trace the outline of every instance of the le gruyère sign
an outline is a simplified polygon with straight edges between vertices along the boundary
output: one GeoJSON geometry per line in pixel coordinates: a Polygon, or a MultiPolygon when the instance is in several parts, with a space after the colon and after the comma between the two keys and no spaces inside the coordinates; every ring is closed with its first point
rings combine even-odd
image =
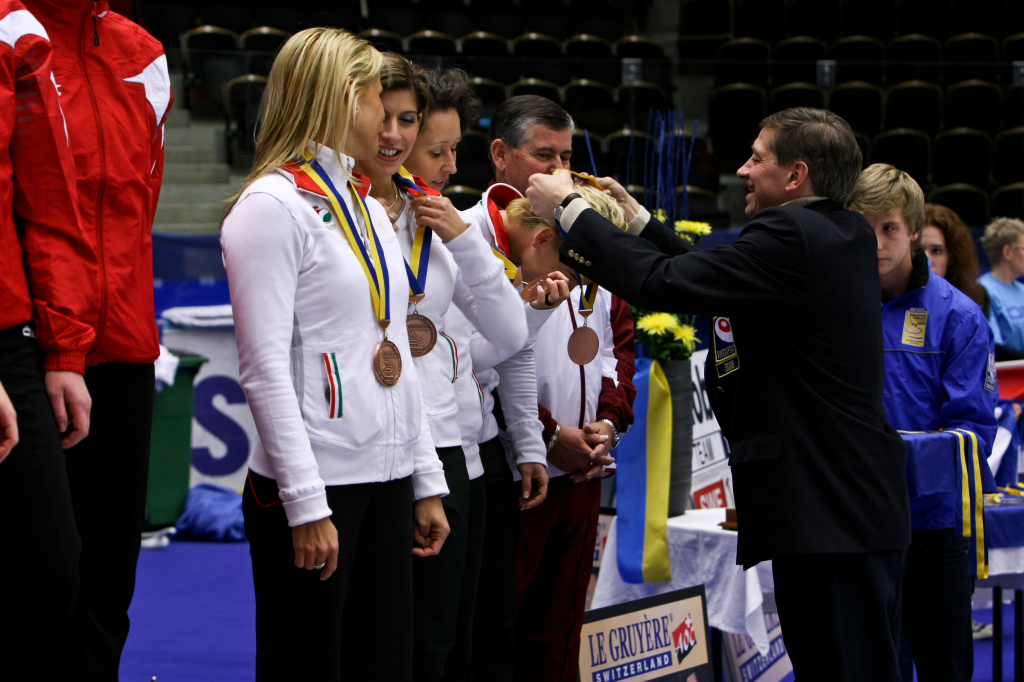
{"type": "Polygon", "coordinates": [[[579,667],[581,682],[615,682],[621,680],[640,682],[651,680],[698,682],[711,678],[710,635],[707,620],[704,589],[701,585],[586,612],[582,631],[579,667]]]}

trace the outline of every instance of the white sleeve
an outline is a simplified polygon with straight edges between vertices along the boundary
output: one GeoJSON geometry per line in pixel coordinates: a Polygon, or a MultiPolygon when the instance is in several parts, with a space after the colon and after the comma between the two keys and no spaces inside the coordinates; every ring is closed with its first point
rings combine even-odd
{"type": "Polygon", "coordinates": [[[304,233],[299,223],[284,204],[270,194],[255,192],[245,197],[234,206],[223,224],[221,240],[225,264],[232,293],[232,306],[238,347],[240,380],[277,485],[289,525],[296,526],[330,516],[325,489],[310,443],[291,378],[290,353],[298,276],[303,264],[304,233]]]}
{"type": "Polygon", "coordinates": [[[516,464],[535,463],[547,466],[546,449],[543,439],[543,426],[539,419],[536,372],[534,354],[534,344],[531,340],[524,348],[508,359],[496,366],[501,380],[497,387],[507,431],[511,437],[516,464]]]}
{"type": "MultiPolygon", "coordinates": [[[[421,408],[420,423],[420,433],[413,450],[413,463],[414,467],[412,478],[415,499],[419,500],[434,496],[445,496],[449,494],[442,463],[437,453],[425,409],[421,408]]],[[[410,363],[408,375],[401,378],[415,382],[415,390],[420,394],[421,406],[423,401],[423,384],[419,382],[417,371],[414,363],[410,363]]]]}
{"type": "Polygon", "coordinates": [[[458,267],[452,300],[488,344],[490,348],[478,347],[471,342],[470,354],[480,354],[486,367],[490,367],[507,358],[523,347],[527,339],[528,329],[520,295],[505,277],[503,262],[494,257],[478,230],[470,228],[446,244],[458,267]]]}

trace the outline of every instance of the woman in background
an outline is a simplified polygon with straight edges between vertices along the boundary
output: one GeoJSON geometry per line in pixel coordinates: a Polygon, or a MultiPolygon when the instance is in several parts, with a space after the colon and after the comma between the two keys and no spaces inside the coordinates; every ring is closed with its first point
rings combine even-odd
{"type": "Polygon", "coordinates": [[[315,28],[296,33],[282,47],[271,70],[260,112],[261,126],[252,170],[223,223],[222,246],[231,289],[242,383],[259,433],[243,497],[257,605],[257,680],[336,680],[345,679],[412,680],[412,555],[437,555],[449,531],[440,499],[448,491],[426,420],[421,418],[421,395],[405,325],[406,278],[401,248],[384,209],[376,201],[365,201],[357,189],[366,182],[352,174],[354,162],[375,157],[385,112],[380,100],[381,55],[367,43],[340,29],[315,28]]]}
{"type": "Polygon", "coordinates": [[[989,311],[989,299],[986,290],[977,282],[979,275],[979,266],[976,249],[969,229],[951,208],[935,204],[925,204],[925,226],[922,231],[921,246],[929,259],[932,272],[946,280],[981,306],[987,317],[989,311]]]}

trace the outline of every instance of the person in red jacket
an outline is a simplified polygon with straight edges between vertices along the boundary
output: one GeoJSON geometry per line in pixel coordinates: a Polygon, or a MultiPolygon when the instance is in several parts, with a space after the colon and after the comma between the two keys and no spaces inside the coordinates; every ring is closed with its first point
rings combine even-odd
{"type": "Polygon", "coordinates": [[[63,449],[79,443],[89,432],[90,399],[84,378],[86,355],[96,335],[85,320],[91,302],[96,269],[95,251],[82,231],[76,203],[75,174],[66,125],[51,72],[51,48],[45,28],[16,0],[0,0],[0,386],[0,582],[0,658],[5,670],[24,670],[31,678],[50,679],[56,675],[77,598],[79,546],[63,449]]]}
{"type": "Polygon", "coordinates": [[[27,6],[47,30],[53,47],[52,66],[69,126],[83,227],[96,246],[99,268],[98,287],[88,319],[96,335],[87,355],[85,380],[93,399],[91,434],[68,453],[67,464],[78,531],[81,537],[80,592],[71,632],[68,676],[93,680],[116,680],[120,657],[129,629],[128,609],[132,598],[145,509],[154,386],[154,363],[160,352],[154,311],[151,232],[163,171],[163,125],[172,100],[167,64],[162,45],[141,27],[109,9],[107,0],[25,0],[27,6]]]}

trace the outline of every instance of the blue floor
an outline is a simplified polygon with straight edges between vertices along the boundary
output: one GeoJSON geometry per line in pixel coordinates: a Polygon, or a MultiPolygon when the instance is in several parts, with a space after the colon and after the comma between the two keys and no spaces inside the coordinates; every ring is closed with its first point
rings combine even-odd
{"type": "MultiPolygon", "coordinates": [[[[120,676],[121,682],[149,682],[156,675],[158,682],[237,682],[255,679],[255,607],[247,543],[177,542],[162,550],[145,550],[140,556],[135,595],[130,612],[131,630],[122,658],[120,676]]],[[[1005,605],[1004,611],[1003,680],[1013,680],[1013,606],[1005,605]]],[[[975,682],[992,682],[992,639],[975,643],[975,682]]],[[[992,623],[992,609],[975,610],[975,620],[992,623]]],[[[794,682],[791,674],[782,682],[794,682]]]]}

